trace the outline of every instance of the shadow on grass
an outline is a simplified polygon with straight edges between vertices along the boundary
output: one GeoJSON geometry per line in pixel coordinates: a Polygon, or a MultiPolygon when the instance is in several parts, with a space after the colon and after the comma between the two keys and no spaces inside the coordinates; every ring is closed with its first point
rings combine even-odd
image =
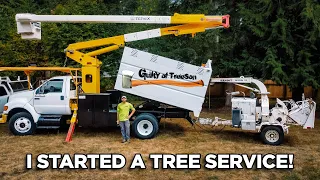
{"type": "MultiPolygon", "coordinates": [[[[218,138],[227,141],[237,143],[252,143],[256,144],[258,143],[263,144],[263,142],[261,138],[260,137],[260,133],[252,131],[241,131],[240,129],[234,130],[226,130],[222,129],[217,131],[214,131],[210,132],[218,138]]],[[[292,146],[293,144],[289,137],[286,137],[286,135],[282,144],[283,145],[288,146],[292,146]]]]}
{"type": "MultiPolygon", "coordinates": [[[[80,134],[86,136],[92,136],[100,134],[103,135],[107,135],[115,133],[119,133],[120,132],[120,128],[118,127],[113,127],[99,128],[87,127],[89,128],[79,127],[77,125],[74,131],[75,132],[78,134],[80,134]]],[[[62,133],[67,134],[68,132],[68,128],[61,128],[59,129],[37,129],[36,131],[36,135],[53,134],[62,133]]]]}
{"type": "MultiPolygon", "coordinates": [[[[82,127],[76,127],[75,129],[75,133],[79,134],[79,135],[88,137],[93,136],[101,135],[102,136],[111,136],[116,134],[117,136],[120,132],[120,127],[114,127],[96,128],[90,127],[86,128],[82,127]]],[[[185,130],[181,124],[177,123],[166,122],[164,123],[160,123],[159,126],[159,130],[157,136],[161,136],[166,135],[178,137],[176,136],[182,136],[185,134],[185,130]]],[[[62,134],[67,134],[68,130],[68,128],[63,128],[61,129],[37,129],[36,131],[36,135],[42,135],[53,134],[51,135],[57,134],[64,133],[62,134]]],[[[134,135],[134,132],[131,124],[131,134],[134,135]]]]}
{"type": "MultiPolygon", "coordinates": [[[[207,128],[202,132],[205,133],[210,134],[216,138],[226,141],[238,143],[258,143],[262,144],[262,140],[260,138],[260,134],[255,132],[246,131],[242,131],[239,129],[222,129],[224,128],[211,129],[207,128]]],[[[175,137],[184,137],[187,133],[191,133],[193,131],[186,130],[183,125],[176,122],[161,122],[159,125],[159,130],[156,138],[160,137],[166,137],[170,136],[175,137]]],[[[100,136],[112,136],[120,134],[120,127],[93,128],[76,127],[75,132],[78,135],[87,137],[100,136]]],[[[68,128],[64,128],[60,129],[37,129],[35,135],[56,135],[61,134],[66,135],[68,131],[68,128]]],[[[294,139],[285,135],[283,145],[288,146],[295,146],[294,139]]],[[[8,134],[13,135],[9,131],[7,125],[1,125],[0,129],[2,134],[8,134]]],[[[133,130],[131,129],[132,136],[134,136],[133,130]]]]}
{"type": "Polygon", "coordinates": [[[185,128],[184,130],[183,126],[176,122],[163,122],[159,124],[159,130],[158,134],[159,136],[164,135],[168,135],[178,137],[176,136],[181,136],[185,135],[185,128]]]}
{"type": "Polygon", "coordinates": [[[227,141],[238,143],[261,143],[261,141],[258,133],[246,131],[234,130],[228,130],[220,129],[222,130],[214,131],[211,133],[218,137],[217,138],[227,141]]]}

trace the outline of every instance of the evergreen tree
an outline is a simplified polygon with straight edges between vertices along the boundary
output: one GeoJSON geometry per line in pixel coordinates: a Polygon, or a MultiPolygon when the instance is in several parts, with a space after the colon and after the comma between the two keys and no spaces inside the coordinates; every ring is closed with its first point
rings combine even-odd
{"type": "MultiPolygon", "coordinates": [[[[35,62],[40,66],[63,66],[65,61],[65,55],[63,51],[69,44],[77,42],[108,37],[139,31],[168,26],[167,25],[133,24],[80,24],[58,23],[42,23],[42,41],[30,41],[22,40],[16,32],[15,13],[51,14],[93,14],[154,15],[172,15],[177,12],[183,14],[194,14],[198,13],[212,15],[218,15],[231,14],[231,27],[227,29],[213,30],[198,34],[193,38],[189,35],[174,37],[170,36],[128,43],[128,46],[189,63],[196,64],[204,63],[209,59],[213,59],[213,76],[227,77],[246,76],[252,76],[257,78],[272,79],[279,83],[287,84],[292,88],[294,99],[301,98],[301,92],[304,86],[310,85],[315,88],[319,88],[320,74],[316,72],[320,65],[319,60],[320,13],[319,2],[312,0],[287,0],[283,1],[267,0],[238,1],[206,0],[161,0],[157,1],[149,0],[56,0],[5,0],[0,5],[0,66],[26,66],[31,62],[35,62]]],[[[122,50],[118,50],[97,57],[103,62],[102,71],[115,75],[119,66],[122,50]]],[[[69,59],[66,66],[81,66],[69,59]]],[[[108,83],[102,83],[104,87],[108,83]]]]}
{"type": "Polygon", "coordinates": [[[266,79],[270,78],[279,83],[288,84],[293,93],[293,99],[297,100],[301,99],[301,95],[303,91],[303,87],[309,85],[315,88],[319,88],[319,76],[316,70],[319,63],[319,50],[318,52],[320,25],[319,21],[320,15],[320,5],[316,2],[312,0],[304,0],[300,1],[296,0],[288,1],[259,0],[249,1],[239,4],[241,17],[243,20],[243,28],[248,40],[247,47],[242,47],[245,59],[257,59],[262,66],[261,73],[256,74],[266,79]]]}

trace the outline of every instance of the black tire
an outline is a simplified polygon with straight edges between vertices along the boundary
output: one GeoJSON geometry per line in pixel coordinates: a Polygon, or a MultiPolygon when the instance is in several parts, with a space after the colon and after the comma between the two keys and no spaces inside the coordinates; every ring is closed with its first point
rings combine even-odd
{"type": "Polygon", "coordinates": [[[157,134],[159,127],[157,118],[153,115],[148,113],[145,113],[138,115],[134,121],[132,126],[135,136],[140,139],[149,139],[155,137],[156,133],[157,134]]]}
{"type": "Polygon", "coordinates": [[[9,130],[10,130],[12,134],[22,136],[26,135],[30,135],[34,134],[36,129],[36,125],[31,115],[27,112],[20,112],[15,114],[10,118],[9,123],[9,130]]]}
{"type": "Polygon", "coordinates": [[[279,145],[283,143],[284,137],[284,133],[280,126],[265,126],[260,133],[260,137],[263,141],[265,144],[272,145],[279,145]]]}
{"type": "MultiPolygon", "coordinates": [[[[158,123],[158,127],[159,127],[159,126],[161,118],[157,118],[154,114],[148,113],[142,113],[137,116],[143,115],[146,115],[153,116],[155,120],[156,118],[158,123]]],[[[160,128],[157,128],[157,130],[156,135],[158,133],[159,129],[160,128]]]]}

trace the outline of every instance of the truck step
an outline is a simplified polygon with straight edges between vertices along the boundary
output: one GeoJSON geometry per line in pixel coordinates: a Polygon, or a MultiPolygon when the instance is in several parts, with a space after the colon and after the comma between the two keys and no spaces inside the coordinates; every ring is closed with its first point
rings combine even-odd
{"type": "Polygon", "coordinates": [[[41,119],[39,118],[43,118],[47,119],[48,117],[48,119],[53,118],[60,118],[63,116],[61,115],[42,115],[38,118],[41,119]]]}
{"type": "Polygon", "coordinates": [[[61,127],[59,126],[39,126],[36,128],[41,129],[58,129],[61,127]]]}
{"type": "Polygon", "coordinates": [[[55,127],[59,128],[60,126],[60,121],[62,116],[60,115],[44,115],[40,116],[37,123],[37,127],[40,128],[46,128],[50,127],[55,128],[55,127]]]}

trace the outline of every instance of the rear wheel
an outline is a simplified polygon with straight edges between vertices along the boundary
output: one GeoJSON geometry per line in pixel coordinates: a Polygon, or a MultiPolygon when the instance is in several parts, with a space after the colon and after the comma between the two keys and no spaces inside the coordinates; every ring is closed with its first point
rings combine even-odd
{"type": "Polygon", "coordinates": [[[265,126],[260,133],[260,136],[264,143],[271,145],[279,145],[283,142],[284,138],[284,133],[282,129],[280,127],[276,126],[265,126]]]}
{"type": "Polygon", "coordinates": [[[15,135],[19,135],[21,136],[26,135],[30,135],[34,134],[36,127],[36,125],[32,117],[29,113],[25,112],[20,112],[15,114],[10,118],[9,123],[9,128],[12,134],[13,133],[15,135]]]}
{"type": "Polygon", "coordinates": [[[141,139],[149,139],[154,137],[157,133],[159,128],[158,127],[158,121],[153,114],[144,113],[137,116],[133,123],[133,130],[136,136],[137,137],[141,139]]]}

